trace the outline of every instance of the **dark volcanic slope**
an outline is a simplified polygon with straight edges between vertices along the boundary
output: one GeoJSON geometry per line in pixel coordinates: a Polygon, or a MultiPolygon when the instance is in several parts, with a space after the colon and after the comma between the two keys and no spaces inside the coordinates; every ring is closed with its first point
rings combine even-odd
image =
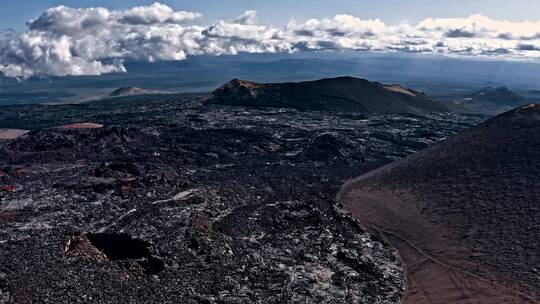
{"type": "Polygon", "coordinates": [[[537,303],[540,298],[540,187],[540,105],[528,105],[503,114],[459,136],[349,182],[342,190],[340,198],[348,211],[365,224],[383,232],[391,243],[399,250],[408,268],[409,276],[406,303],[487,303],[537,303]]]}
{"type": "Polygon", "coordinates": [[[109,94],[110,97],[117,97],[128,96],[139,95],[147,93],[144,89],[137,87],[120,87],[109,94]]]}
{"type": "Polygon", "coordinates": [[[395,85],[388,86],[358,78],[348,77],[325,79],[315,81],[294,83],[257,83],[236,79],[215,90],[206,98],[206,102],[216,104],[256,107],[273,107],[294,108],[302,110],[311,110],[353,112],[400,113],[412,113],[416,114],[448,110],[443,104],[421,93],[395,85]]]}

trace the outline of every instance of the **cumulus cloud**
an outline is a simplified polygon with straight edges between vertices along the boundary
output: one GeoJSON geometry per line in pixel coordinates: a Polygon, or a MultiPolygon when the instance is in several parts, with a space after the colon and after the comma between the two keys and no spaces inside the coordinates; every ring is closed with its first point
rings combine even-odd
{"type": "Polygon", "coordinates": [[[188,21],[192,21],[201,17],[201,14],[195,12],[179,11],[173,11],[169,6],[159,3],[155,3],[149,6],[143,6],[135,7],[124,12],[118,14],[120,22],[131,24],[145,24],[170,23],[182,23],[188,21]]]}
{"type": "Polygon", "coordinates": [[[267,53],[330,50],[352,50],[382,52],[428,53],[461,56],[481,56],[511,58],[540,58],[540,22],[511,22],[494,20],[481,15],[473,15],[467,18],[428,18],[415,25],[407,24],[389,25],[378,19],[366,20],[350,15],[338,15],[333,17],[303,21],[292,20],[284,26],[273,26],[259,23],[256,11],[247,11],[234,20],[219,20],[208,25],[195,25],[190,22],[202,17],[198,12],[176,11],[161,2],[124,10],[111,10],[99,7],[81,9],[59,6],[48,9],[37,18],[27,23],[28,28],[24,33],[0,32],[0,73],[10,77],[27,77],[45,75],[97,75],[105,73],[125,72],[124,59],[151,61],[162,60],[182,60],[190,56],[209,54],[267,53]]]}

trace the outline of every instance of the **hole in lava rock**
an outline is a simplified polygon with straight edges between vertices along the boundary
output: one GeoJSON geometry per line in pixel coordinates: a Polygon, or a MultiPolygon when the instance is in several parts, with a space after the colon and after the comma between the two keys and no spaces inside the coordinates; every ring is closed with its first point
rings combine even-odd
{"type": "Polygon", "coordinates": [[[95,247],[105,254],[109,260],[119,260],[151,258],[152,255],[149,249],[149,244],[145,241],[133,238],[129,234],[121,233],[88,233],[87,236],[91,243],[95,247]]]}
{"type": "Polygon", "coordinates": [[[150,257],[142,262],[141,265],[143,268],[146,274],[156,274],[165,269],[165,266],[162,260],[158,258],[154,257],[150,257]]]}

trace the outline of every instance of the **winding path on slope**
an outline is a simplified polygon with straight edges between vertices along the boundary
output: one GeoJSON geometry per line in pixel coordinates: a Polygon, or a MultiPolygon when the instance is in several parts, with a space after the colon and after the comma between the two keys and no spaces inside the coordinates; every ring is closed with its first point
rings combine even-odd
{"type": "Polygon", "coordinates": [[[426,304],[453,303],[540,303],[540,160],[540,105],[530,104],[500,115],[457,136],[391,164],[349,181],[342,188],[337,198],[342,208],[367,229],[380,234],[397,249],[407,268],[407,290],[403,299],[404,303],[426,304]]]}
{"type": "Polygon", "coordinates": [[[425,304],[470,303],[480,304],[511,303],[540,303],[535,297],[491,278],[487,278],[473,271],[468,270],[483,266],[477,265],[467,260],[469,255],[475,253],[444,235],[448,232],[445,228],[432,223],[420,215],[417,209],[413,208],[397,196],[380,191],[368,192],[354,188],[359,179],[346,182],[338,196],[338,202],[343,205],[343,210],[351,215],[362,226],[370,232],[379,234],[396,249],[406,266],[407,276],[407,288],[402,300],[403,304],[425,304]]]}

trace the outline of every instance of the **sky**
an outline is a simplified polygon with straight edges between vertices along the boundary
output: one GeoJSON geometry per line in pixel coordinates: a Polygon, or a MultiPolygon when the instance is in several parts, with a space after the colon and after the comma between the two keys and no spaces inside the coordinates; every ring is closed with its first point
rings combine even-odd
{"type": "Polygon", "coordinates": [[[26,0],[22,1],[0,0],[0,74],[10,77],[25,78],[34,76],[99,75],[106,73],[126,72],[124,60],[156,61],[169,60],[183,60],[190,56],[259,53],[336,52],[341,51],[424,54],[462,57],[466,56],[510,60],[540,60],[540,0],[465,0],[443,1],[413,0],[409,1],[387,0],[372,1],[346,0],[335,1],[295,0],[258,1],[254,0],[164,0],[159,2],[136,0],[64,0],[26,0]]]}
{"type": "MultiPolygon", "coordinates": [[[[533,21],[540,19],[540,0],[455,0],[451,1],[417,0],[381,0],[377,1],[369,0],[341,0],[337,1],[319,0],[210,0],[165,0],[160,2],[166,4],[174,9],[181,10],[197,11],[203,14],[205,22],[226,18],[233,18],[247,10],[258,10],[261,21],[271,23],[284,23],[293,17],[298,19],[319,18],[345,13],[368,19],[378,18],[389,23],[396,23],[404,21],[415,23],[429,17],[466,17],[473,14],[481,14],[499,20],[522,21],[526,20],[533,21]]],[[[26,0],[21,1],[5,0],[0,0],[0,29],[11,28],[18,30],[24,30],[26,21],[36,17],[47,8],[59,5],[64,5],[74,7],[83,7],[102,6],[112,9],[124,9],[135,6],[151,4],[155,1],[135,0],[26,0]]]]}

